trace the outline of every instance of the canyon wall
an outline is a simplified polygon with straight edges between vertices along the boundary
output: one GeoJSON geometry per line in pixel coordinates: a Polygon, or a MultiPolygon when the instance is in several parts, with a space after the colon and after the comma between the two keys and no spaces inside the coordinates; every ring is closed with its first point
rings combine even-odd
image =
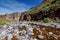
{"type": "Polygon", "coordinates": [[[7,14],[3,15],[0,15],[0,19],[1,18],[5,20],[17,20],[18,21],[20,17],[21,13],[16,12],[16,13],[7,14]]]}

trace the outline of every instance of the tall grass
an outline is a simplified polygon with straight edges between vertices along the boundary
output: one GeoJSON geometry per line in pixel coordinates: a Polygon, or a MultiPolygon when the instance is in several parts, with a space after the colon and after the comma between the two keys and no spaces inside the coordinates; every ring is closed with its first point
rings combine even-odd
{"type": "Polygon", "coordinates": [[[12,22],[16,22],[16,20],[5,20],[1,18],[0,19],[0,24],[6,24],[12,22]]]}

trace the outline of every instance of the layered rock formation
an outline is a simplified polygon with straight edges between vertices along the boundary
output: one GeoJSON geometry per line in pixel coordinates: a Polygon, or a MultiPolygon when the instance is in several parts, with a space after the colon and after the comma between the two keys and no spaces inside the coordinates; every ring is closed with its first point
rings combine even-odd
{"type": "Polygon", "coordinates": [[[6,14],[4,15],[0,15],[0,19],[1,18],[5,20],[17,20],[18,21],[20,17],[21,14],[17,12],[16,13],[6,14]]]}

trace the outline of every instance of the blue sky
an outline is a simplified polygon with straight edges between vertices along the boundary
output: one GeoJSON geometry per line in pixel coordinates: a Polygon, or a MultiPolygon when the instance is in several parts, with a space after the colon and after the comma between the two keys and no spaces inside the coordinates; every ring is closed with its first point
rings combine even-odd
{"type": "Polygon", "coordinates": [[[16,12],[23,12],[30,9],[30,8],[35,6],[41,3],[43,1],[41,0],[0,0],[0,15],[3,14],[16,12]]]}

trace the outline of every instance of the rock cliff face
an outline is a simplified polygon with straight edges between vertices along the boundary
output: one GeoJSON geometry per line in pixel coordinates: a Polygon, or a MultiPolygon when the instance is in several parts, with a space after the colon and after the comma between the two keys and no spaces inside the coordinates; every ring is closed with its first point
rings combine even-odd
{"type": "Polygon", "coordinates": [[[41,4],[35,7],[34,7],[27,11],[22,14],[20,20],[22,19],[23,20],[28,20],[29,18],[27,17],[32,17],[29,19],[37,21],[39,20],[43,20],[43,19],[48,17],[52,19],[53,20],[55,20],[60,19],[60,0],[44,0],[41,4]]]}
{"type": "Polygon", "coordinates": [[[0,18],[5,19],[6,19],[6,16],[4,15],[0,15],[0,18]]]}
{"type": "Polygon", "coordinates": [[[0,15],[0,19],[1,18],[5,20],[17,20],[18,21],[20,17],[20,13],[16,12],[16,13],[7,14],[3,15],[0,15]]]}
{"type": "Polygon", "coordinates": [[[53,8],[55,9],[51,9],[49,12],[41,11],[37,13],[33,14],[25,14],[21,15],[24,17],[19,17],[23,19],[21,20],[27,20],[27,17],[30,16],[31,16],[31,20],[36,20],[36,21],[40,20],[44,20],[43,19],[48,17],[54,20],[60,19],[60,8],[53,8]],[[41,14],[40,15],[40,13],[41,13],[41,14]]]}

